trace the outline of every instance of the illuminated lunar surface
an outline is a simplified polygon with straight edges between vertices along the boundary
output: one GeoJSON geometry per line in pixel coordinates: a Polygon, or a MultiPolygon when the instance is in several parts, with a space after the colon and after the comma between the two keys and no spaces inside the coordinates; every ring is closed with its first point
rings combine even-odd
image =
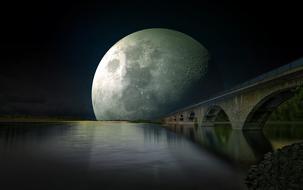
{"type": "Polygon", "coordinates": [[[104,56],[99,64],[94,77],[92,89],[92,96],[93,108],[97,120],[125,120],[148,119],[156,118],[171,111],[171,108],[184,98],[184,94],[191,86],[191,84],[201,79],[206,74],[209,58],[207,49],[198,42],[186,34],[177,31],[166,29],[155,28],[142,30],[131,34],[125,37],[112,46],[104,56]]]}

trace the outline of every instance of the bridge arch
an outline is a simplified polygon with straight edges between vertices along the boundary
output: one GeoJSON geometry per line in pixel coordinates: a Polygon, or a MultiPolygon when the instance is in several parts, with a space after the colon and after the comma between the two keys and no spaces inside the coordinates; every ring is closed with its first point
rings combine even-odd
{"type": "Polygon", "coordinates": [[[273,111],[277,109],[282,103],[288,100],[294,96],[295,92],[295,87],[291,87],[293,88],[287,88],[273,92],[263,98],[258,102],[255,105],[248,114],[244,124],[243,129],[256,128],[261,128],[263,127],[273,111]]]}
{"type": "Polygon", "coordinates": [[[203,120],[203,124],[204,123],[207,125],[214,125],[216,121],[217,122],[228,122],[230,121],[228,116],[221,106],[215,105],[213,105],[209,107],[205,113],[203,120]]]}
{"type": "Polygon", "coordinates": [[[196,112],[195,111],[191,111],[189,112],[187,118],[188,116],[188,120],[193,122],[197,119],[196,116],[196,112]]]}

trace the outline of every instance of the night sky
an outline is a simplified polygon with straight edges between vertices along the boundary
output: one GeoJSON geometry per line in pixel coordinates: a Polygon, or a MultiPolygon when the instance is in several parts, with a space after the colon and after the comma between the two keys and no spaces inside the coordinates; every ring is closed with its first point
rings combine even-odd
{"type": "Polygon", "coordinates": [[[177,30],[189,35],[204,45],[210,51],[211,57],[208,76],[201,82],[201,86],[193,96],[197,100],[228,88],[277,67],[288,63],[303,56],[302,33],[300,28],[302,24],[301,6],[289,2],[270,4],[259,3],[255,1],[232,2],[202,1],[198,3],[187,1],[183,3],[160,1],[144,1],[119,3],[101,1],[77,3],[59,1],[43,2],[15,2],[0,5],[1,28],[0,39],[1,57],[0,84],[1,88],[0,99],[1,104],[0,115],[7,114],[53,115],[83,117],[81,118],[94,118],[91,102],[91,86],[95,71],[102,57],[111,46],[120,39],[129,34],[145,28],[165,28],[177,30]]]}

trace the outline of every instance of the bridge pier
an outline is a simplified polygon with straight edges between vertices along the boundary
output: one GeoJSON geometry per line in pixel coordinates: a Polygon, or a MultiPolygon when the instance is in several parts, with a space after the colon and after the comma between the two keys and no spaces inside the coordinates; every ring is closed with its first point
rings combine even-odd
{"type": "Polygon", "coordinates": [[[234,121],[232,122],[231,123],[232,129],[241,130],[242,130],[244,125],[245,121],[234,121]]]}

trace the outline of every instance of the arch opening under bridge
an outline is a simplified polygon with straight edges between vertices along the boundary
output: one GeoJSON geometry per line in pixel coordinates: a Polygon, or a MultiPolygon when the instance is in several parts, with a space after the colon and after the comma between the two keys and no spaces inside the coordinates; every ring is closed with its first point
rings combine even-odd
{"type": "Polygon", "coordinates": [[[223,108],[217,105],[213,105],[208,108],[204,116],[203,121],[203,125],[208,126],[210,125],[213,126],[217,124],[230,124],[230,121],[227,114],[226,113],[223,109],[223,108]]]}
{"type": "Polygon", "coordinates": [[[296,88],[288,88],[274,92],[269,95],[265,97],[255,105],[248,115],[246,119],[244,124],[243,129],[248,129],[253,128],[257,129],[259,128],[263,128],[273,112],[282,104],[288,100],[289,100],[294,96],[296,88]]]}

